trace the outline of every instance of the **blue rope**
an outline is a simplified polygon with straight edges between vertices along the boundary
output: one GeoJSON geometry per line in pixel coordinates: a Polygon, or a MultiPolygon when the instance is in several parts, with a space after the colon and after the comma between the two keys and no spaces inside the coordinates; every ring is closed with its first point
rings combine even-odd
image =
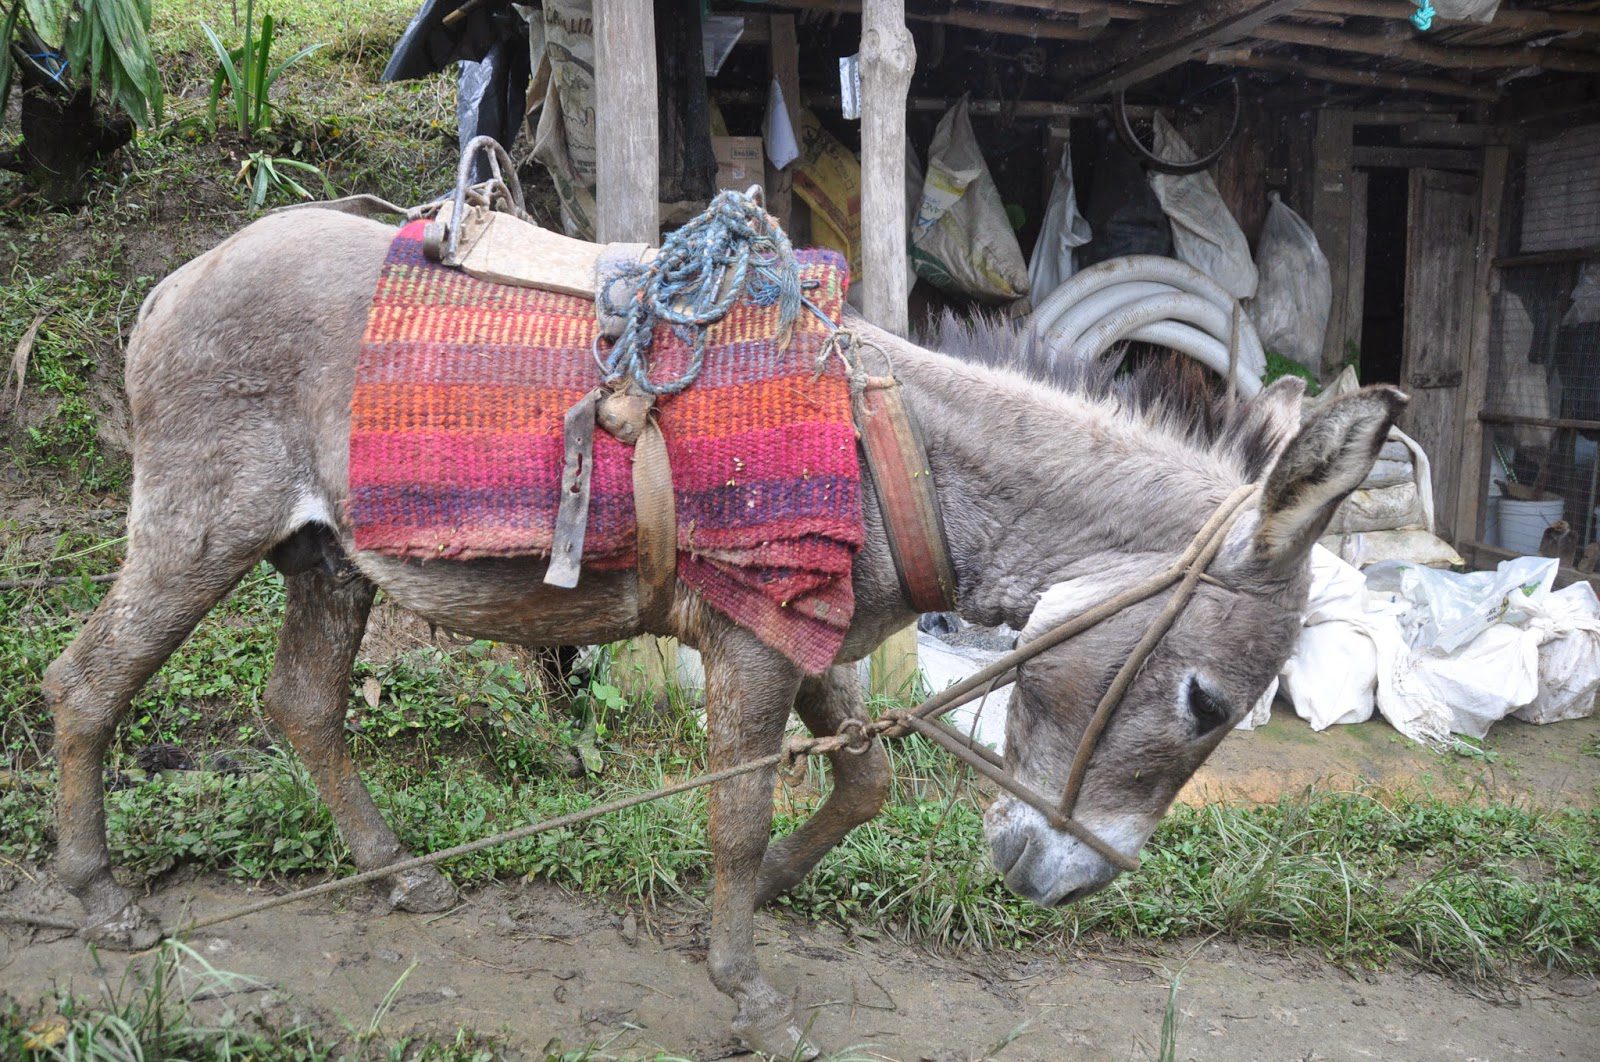
{"type": "Polygon", "coordinates": [[[1430,0],[1414,0],[1419,9],[1411,15],[1409,20],[1420,32],[1427,32],[1431,27],[1433,20],[1437,13],[1430,0]]]}
{"type": "Polygon", "coordinates": [[[624,330],[604,358],[596,355],[607,384],[630,378],[646,393],[658,396],[680,393],[696,380],[704,367],[707,328],[724,316],[742,293],[758,306],[778,305],[780,334],[788,335],[803,301],[798,266],[788,237],[752,198],[732,190],[718,193],[706,211],[667,237],[654,260],[623,276],[634,281],[632,295],[624,305],[613,302],[608,283],[596,295],[602,316],[627,316],[624,330]],[[661,383],[650,376],[650,351],[656,326],[667,322],[682,333],[693,332],[690,365],[679,378],[661,383]]]}

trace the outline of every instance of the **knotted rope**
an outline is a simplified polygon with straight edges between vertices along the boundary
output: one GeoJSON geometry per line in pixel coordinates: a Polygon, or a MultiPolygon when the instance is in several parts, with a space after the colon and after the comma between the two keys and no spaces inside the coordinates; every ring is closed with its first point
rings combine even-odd
{"type": "Polygon", "coordinates": [[[646,393],[656,396],[680,393],[696,380],[704,367],[707,328],[725,315],[742,294],[759,306],[779,306],[779,334],[786,338],[802,304],[799,270],[790,241],[777,223],[749,196],[732,190],[720,192],[702,214],[668,236],[654,259],[622,275],[633,292],[623,304],[614,300],[610,284],[602,284],[596,298],[601,316],[626,317],[625,327],[605,357],[595,352],[607,385],[629,378],[646,393]],[[662,382],[651,378],[649,359],[655,328],[662,322],[694,332],[690,364],[679,378],[662,382]]]}

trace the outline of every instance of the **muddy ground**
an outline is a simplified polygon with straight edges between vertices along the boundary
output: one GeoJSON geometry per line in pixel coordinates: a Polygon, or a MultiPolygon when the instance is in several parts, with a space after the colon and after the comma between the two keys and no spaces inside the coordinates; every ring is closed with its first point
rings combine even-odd
{"type": "MultiPolygon", "coordinates": [[[[1193,942],[1181,947],[1085,949],[1066,955],[1019,954],[940,956],[892,941],[854,937],[837,929],[764,916],[759,925],[760,954],[776,985],[797,991],[814,1019],[814,1034],[829,1047],[889,1059],[1139,1059],[1156,1057],[1171,979],[1180,972],[1178,1059],[1593,1059],[1600,1032],[1600,998],[1593,979],[1526,975],[1495,999],[1430,974],[1345,972],[1304,953],[1272,953],[1221,942],[1193,942]]],[[[191,943],[213,964],[261,982],[204,1004],[279,1021],[311,1020],[326,1028],[366,1030],[385,995],[410,970],[380,1026],[389,1037],[415,1031],[448,1036],[461,1024],[493,1037],[516,1058],[593,1044],[624,1057],[662,1049],[703,1060],[740,1054],[724,1024],[732,1009],[705,977],[705,915],[698,908],[619,912],[540,883],[518,883],[472,892],[446,916],[385,915],[370,896],[268,912],[197,935],[191,943]]],[[[64,984],[89,994],[118,983],[128,958],[103,952],[97,959],[78,942],[47,930],[31,938],[13,930],[0,943],[0,986],[23,1000],[64,984]]],[[[186,904],[205,912],[242,902],[245,893],[234,883],[203,879],[165,889],[152,904],[169,920],[186,904]]]]}
{"type": "MultiPolygon", "coordinates": [[[[761,956],[776,984],[799,993],[825,1046],[889,1059],[1140,1059],[1157,1057],[1170,984],[1179,973],[1177,1059],[1593,1059],[1600,1056],[1600,990],[1595,979],[1522,970],[1489,989],[1395,968],[1382,972],[1336,969],[1305,948],[1268,950],[1217,940],[1158,946],[1093,942],[1066,954],[1020,953],[940,955],[884,937],[768,915],[760,920],[761,956]]],[[[537,881],[470,891],[460,906],[442,917],[389,914],[367,893],[257,915],[195,936],[195,948],[216,966],[261,982],[204,1006],[266,1016],[278,1024],[308,1019],[325,1030],[366,1029],[396,982],[405,977],[380,1025],[386,1038],[419,1031],[448,1037],[460,1025],[491,1037],[513,1058],[597,1044],[608,1055],[634,1056],[660,1050],[708,1060],[740,1053],[726,1026],[732,1005],[715,992],[704,972],[706,911],[697,905],[621,911],[537,881]]],[[[1380,722],[1315,736],[1298,720],[1280,717],[1261,732],[1231,736],[1188,793],[1191,798],[1270,799],[1314,785],[1333,789],[1357,781],[1551,805],[1594,807],[1600,788],[1600,758],[1581,751],[1600,737],[1597,718],[1542,728],[1507,722],[1495,730],[1483,755],[1441,757],[1409,744],[1380,722]]],[[[28,1005],[65,986],[91,994],[120,983],[127,957],[93,953],[65,934],[12,929],[0,934],[0,989],[28,1005]]],[[[218,877],[165,883],[149,903],[169,925],[185,910],[213,912],[261,895],[218,877]]],[[[76,909],[40,875],[4,901],[71,917],[76,909]]]]}

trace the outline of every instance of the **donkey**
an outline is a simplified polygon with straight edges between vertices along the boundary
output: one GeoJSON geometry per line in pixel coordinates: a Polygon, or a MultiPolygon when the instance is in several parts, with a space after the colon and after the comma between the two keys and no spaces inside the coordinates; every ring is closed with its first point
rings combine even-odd
{"type": "MultiPolygon", "coordinates": [[[[610,642],[646,633],[675,636],[704,654],[710,769],[722,769],[778,750],[791,711],[819,736],[866,717],[853,663],[915,617],[901,590],[870,483],[864,493],[868,540],[855,561],[855,618],[834,667],[810,676],[681,587],[668,620],[645,631],[632,572],[587,572],[575,591],[544,586],[541,559],[410,562],[354,550],[345,518],[349,419],[358,344],[393,229],[339,212],[309,208],[263,218],[167,277],[145,301],[128,347],[126,384],[134,426],[134,475],[126,561],[113,588],[44,678],[60,766],[58,875],[85,907],[85,935],[109,946],[141,947],[158,927],[113,877],[105,830],[101,766],[115,727],[138,689],[239,579],[264,557],[280,565],[288,588],[285,620],[264,700],[270,716],[308,767],[358,867],[378,869],[408,856],[362,784],[342,734],[350,673],[376,589],[441,627],[528,646],[610,642]]],[[[848,326],[888,361],[923,432],[957,575],[958,614],[972,623],[1021,628],[1023,640],[1170,563],[1224,497],[1246,482],[1263,481],[1182,617],[1141,670],[1093,755],[1077,806],[1079,820],[1130,856],[1142,846],[1184,782],[1266,687],[1292,648],[1308,587],[1308,552],[1339,502],[1364,479],[1405,398],[1393,388],[1371,388],[1326,407],[1301,428],[1299,382],[1278,382],[1249,403],[1212,412],[1211,431],[1167,405],[1101,387],[1070,393],[1007,370],[962,363],[853,320],[848,326]]],[[[793,1001],[768,983],[755,961],[754,912],[797,883],[851,828],[876,814],[890,788],[887,758],[875,745],[864,755],[833,755],[831,794],[793,834],[771,842],[772,770],[720,782],[709,795],[714,869],[709,977],[737,1005],[733,1028],[754,1048],[785,1056],[805,1048],[793,1001]]],[[[1057,791],[1092,707],[1162,601],[1157,597],[1041,654],[1023,667],[1011,702],[1005,762],[1037,791],[1057,791]]],[[[1117,868],[1029,807],[1002,796],[986,812],[994,865],[1014,892],[1046,906],[1073,900],[1107,884],[1117,868]]],[[[438,911],[454,900],[450,884],[431,867],[390,879],[394,907],[438,911]]]]}

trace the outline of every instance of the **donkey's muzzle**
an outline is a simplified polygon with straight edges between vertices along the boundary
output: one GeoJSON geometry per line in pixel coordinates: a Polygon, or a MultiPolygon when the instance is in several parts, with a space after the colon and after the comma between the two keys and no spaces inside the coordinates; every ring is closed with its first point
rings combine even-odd
{"type": "Polygon", "coordinates": [[[1034,808],[1004,796],[996,800],[985,813],[985,828],[994,864],[1010,891],[1040,906],[1051,907],[1073,902],[1101,889],[1118,874],[1116,866],[1070,835],[1055,829],[1034,808]]]}

